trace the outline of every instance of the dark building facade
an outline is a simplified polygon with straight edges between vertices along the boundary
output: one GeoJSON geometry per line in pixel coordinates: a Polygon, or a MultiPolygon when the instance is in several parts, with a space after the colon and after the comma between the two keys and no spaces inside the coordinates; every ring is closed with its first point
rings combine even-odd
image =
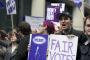
{"type": "MultiPolygon", "coordinates": [[[[16,8],[17,14],[14,14],[13,17],[14,26],[17,26],[20,21],[25,20],[25,15],[26,15],[30,16],[31,14],[31,4],[32,0],[15,0],[16,2],[16,8]]],[[[11,25],[12,27],[11,20],[11,16],[9,15],[7,15],[6,8],[6,2],[5,1],[7,0],[0,0],[0,25],[7,31],[11,30],[11,25]],[[3,5],[2,6],[2,4],[3,4],[3,5]]]]}

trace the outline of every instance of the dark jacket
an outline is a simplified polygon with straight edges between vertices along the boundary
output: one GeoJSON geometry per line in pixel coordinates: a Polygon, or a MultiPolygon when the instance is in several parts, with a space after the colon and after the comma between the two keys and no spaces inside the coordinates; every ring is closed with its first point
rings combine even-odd
{"type": "Polygon", "coordinates": [[[11,60],[27,60],[28,54],[28,47],[30,35],[26,36],[22,39],[20,40],[17,50],[16,54],[15,54],[11,60]]]}
{"type": "Polygon", "coordinates": [[[73,34],[77,36],[78,36],[79,40],[78,38],[78,44],[77,53],[76,60],[80,60],[82,54],[81,53],[81,49],[80,49],[83,44],[84,46],[84,44],[87,40],[87,38],[85,34],[81,31],[73,30],[73,34]]]}
{"type": "Polygon", "coordinates": [[[90,60],[90,42],[89,44],[80,46],[81,52],[81,56],[80,60],[90,60]]]}
{"type": "Polygon", "coordinates": [[[5,57],[7,50],[8,46],[12,45],[10,44],[12,43],[8,40],[0,40],[0,60],[4,60],[5,58],[5,57]]]}
{"type": "Polygon", "coordinates": [[[11,46],[9,46],[6,51],[4,60],[10,60],[11,56],[11,52],[12,50],[11,46]]]}
{"type": "Polygon", "coordinates": [[[0,40],[0,45],[6,47],[6,48],[10,46],[11,45],[11,41],[7,40],[0,40]]]}
{"type": "Polygon", "coordinates": [[[0,60],[4,60],[5,56],[4,58],[6,51],[6,47],[4,47],[0,45],[0,60]]]}
{"type": "Polygon", "coordinates": [[[13,53],[12,50],[12,46],[9,46],[7,49],[5,56],[5,59],[3,60],[10,60],[16,55],[18,46],[16,48],[13,53]]]}

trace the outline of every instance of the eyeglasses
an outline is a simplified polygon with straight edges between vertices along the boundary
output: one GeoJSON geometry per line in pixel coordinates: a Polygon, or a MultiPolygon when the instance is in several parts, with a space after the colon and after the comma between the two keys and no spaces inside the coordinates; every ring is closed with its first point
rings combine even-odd
{"type": "Polygon", "coordinates": [[[85,25],[88,27],[90,27],[90,24],[85,25]]]}

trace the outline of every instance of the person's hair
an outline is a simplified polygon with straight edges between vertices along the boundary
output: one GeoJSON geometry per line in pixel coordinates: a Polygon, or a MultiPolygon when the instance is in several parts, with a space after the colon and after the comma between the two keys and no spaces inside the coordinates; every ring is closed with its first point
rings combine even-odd
{"type": "Polygon", "coordinates": [[[19,31],[24,35],[29,35],[31,32],[31,28],[30,24],[26,23],[28,22],[23,21],[19,24],[18,28],[18,32],[19,31]]]}
{"type": "Polygon", "coordinates": [[[7,37],[7,34],[5,30],[0,30],[0,33],[1,37],[0,38],[3,40],[5,40],[5,37],[7,37]]]}
{"type": "Polygon", "coordinates": [[[44,26],[48,26],[47,27],[46,29],[48,34],[53,34],[55,31],[54,25],[51,21],[45,20],[43,23],[44,26]]]}
{"type": "Polygon", "coordinates": [[[87,19],[89,19],[90,21],[90,15],[86,16],[86,18],[84,20],[84,24],[83,29],[84,27],[84,33],[85,31],[85,27],[87,19]]]}
{"type": "Polygon", "coordinates": [[[72,19],[73,18],[67,15],[63,15],[65,14],[59,16],[59,20],[63,18],[61,17],[65,17],[66,19],[70,18],[71,21],[72,19]]]}

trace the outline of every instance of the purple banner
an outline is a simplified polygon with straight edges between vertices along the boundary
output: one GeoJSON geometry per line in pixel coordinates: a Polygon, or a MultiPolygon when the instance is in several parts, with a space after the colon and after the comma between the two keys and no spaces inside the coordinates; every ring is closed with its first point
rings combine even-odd
{"type": "Polygon", "coordinates": [[[48,39],[48,35],[34,34],[32,34],[31,40],[31,44],[28,54],[28,60],[46,60],[46,55],[47,49],[48,39]]]}
{"type": "Polygon", "coordinates": [[[65,4],[63,3],[52,3],[47,5],[47,8],[46,13],[47,11],[46,16],[46,20],[50,20],[53,21],[58,22],[59,15],[58,14],[63,12],[61,11],[64,11],[65,4]]]}

